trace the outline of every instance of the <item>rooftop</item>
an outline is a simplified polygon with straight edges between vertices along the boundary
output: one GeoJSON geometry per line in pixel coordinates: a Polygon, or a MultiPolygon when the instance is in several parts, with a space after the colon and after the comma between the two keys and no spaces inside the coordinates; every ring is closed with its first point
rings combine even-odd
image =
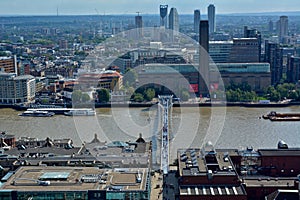
{"type": "Polygon", "coordinates": [[[197,149],[190,149],[184,150],[180,149],[182,150],[178,150],[178,155],[177,155],[179,163],[179,172],[181,176],[206,176],[209,171],[213,172],[214,176],[223,175],[221,176],[228,175],[234,176],[236,175],[229,157],[227,153],[225,152],[208,151],[197,149]]]}
{"type": "Polygon", "coordinates": [[[186,196],[187,195],[207,196],[211,196],[211,195],[215,196],[220,196],[222,195],[227,196],[232,195],[236,196],[241,195],[246,195],[246,193],[242,186],[234,186],[228,185],[224,186],[222,185],[218,186],[216,185],[212,186],[210,185],[204,186],[206,185],[202,185],[200,186],[181,186],[180,189],[180,195],[186,196]]]}
{"type": "Polygon", "coordinates": [[[22,167],[17,170],[14,175],[12,175],[2,187],[1,189],[7,190],[28,191],[75,191],[98,190],[108,190],[117,188],[124,191],[129,190],[147,190],[146,183],[148,180],[148,168],[139,168],[106,170],[90,167],[59,167],[22,167]],[[48,181],[47,185],[41,184],[41,181],[48,181]],[[137,180],[137,176],[141,178],[141,180],[137,180]]]}

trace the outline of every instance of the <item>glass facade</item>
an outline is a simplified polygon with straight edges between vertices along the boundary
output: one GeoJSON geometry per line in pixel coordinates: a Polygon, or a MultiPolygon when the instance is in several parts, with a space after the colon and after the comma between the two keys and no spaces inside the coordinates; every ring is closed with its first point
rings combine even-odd
{"type": "MultiPolygon", "coordinates": [[[[222,74],[222,72],[235,73],[270,73],[270,64],[266,63],[221,63],[217,64],[216,64],[218,69],[222,74]]],[[[210,67],[211,71],[216,71],[216,68],[210,67]]]]}
{"type": "Polygon", "coordinates": [[[87,200],[88,198],[87,191],[45,191],[38,192],[36,191],[31,191],[33,192],[28,191],[24,192],[19,192],[18,190],[17,195],[17,199],[23,199],[42,200],[87,200]]]}

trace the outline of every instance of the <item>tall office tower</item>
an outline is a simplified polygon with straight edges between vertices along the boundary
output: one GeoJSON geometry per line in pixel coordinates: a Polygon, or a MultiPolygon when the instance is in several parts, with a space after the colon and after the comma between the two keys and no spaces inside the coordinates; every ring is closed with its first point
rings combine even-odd
{"type": "Polygon", "coordinates": [[[270,33],[272,33],[274,29],[274,25],[272,20],[270,20],[268,25],[268,29],[270,33]]]}
{"type": "Polygon", "coordinates": [[[171,8],[169,15],[169,29],[173,30],[175,35],[179,32],[179,18],[178,13],[176,8],[171,8]]]}
{"type": "Polygon", "coordinates": [[[283,50],[284,49],[280,48],[280,45],[276,43],[272,43],[267,40],[265,42],[265,62],[267,62],[270,64],[271,74],[271,84],[274,85],[280,82],[281,78],[282,78],[283,68],[283,50]]]}
{"type": "Polygon", "coordinates": [[[257,38],[258,46],[258,56],[259,60],[258,60],[259,62],[262,61],[261,54],[261,50],[262,42],[261,33],[255,29],[248,29],[248,27],[246,26],[244,26],[244,38],[257,38]]]}
{"type": "Polygon", "coordinates": [[[168,5],[160,5],[160,26],[167,28],[167,19],[168,9],[168,5]]]}
{"type": "Polygon", "coordinates": [[[137,17],[136,15],[135,18],[135,25],[137,33],[137,37],[142,37],[143,35],[143,23],[142,16],[139,15],[139,12],[137,17]]]}
{"type": "Polygon", "coordinates": [[[194,31],[198,36],[199,32],[199,26],[201,18],[200,10],[194,10],[194,31]]]}
{"type": "Polygon", "coordinates": [[[209,34],[211,34],[215,32],[216,30],[215,12],[215,6],[212,4],[211,3],[208,7],[208,14],[209,30],[209,34]]]}
{"type": "Polygon", "coordinates": [[[279,25],[278,29],[279,28],[278,32],[279,42],[281,43],[285,43],[284,38],[285,40],[285,38],[288,34],[288,17],[286,16],[280,16],[279,25]]]}
{"type": "Polygon", "coordinates": [[[209,93],[208,89],[209,85],[209,55],[208,57],[209,49],[209,22],[206,20],[201,20],[200,22],[199,31],[200,35],[199,36],[199,42],[200,46],[199,53],[199,70],[200,74],[199,79],[199,86],[198,84],[199,92],[199,96],[206,97],[209,93]]]}

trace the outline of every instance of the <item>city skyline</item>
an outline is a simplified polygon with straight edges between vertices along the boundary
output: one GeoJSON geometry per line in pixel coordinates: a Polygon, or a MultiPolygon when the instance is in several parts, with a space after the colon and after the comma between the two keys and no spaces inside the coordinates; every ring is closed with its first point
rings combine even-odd
{"type": "Polygon", "coordinates": [[[221,0],[207,1],[199,1],[188,0],[183,2],[172,0],[166,0],[163,2],[155,2],[148,0],[139,1],[127,0],[122,1],[112,0],[108,2],[103,0],[58,0],[48,1],[32,0],[28,1],[20,0],[2,0],[0,3],[0,11],[1,15],[56,15],[57,13],[61,15],[82,15],[93,14],[91,15],[100,14],[100,15],[107,14],[134,14],[138,11],[144,14],[159,14],[158,6],[161,4],[167,4],[171,7],[177,8],[179,14],[193,14],[194,9],[200,9],[201,13],[208,14],[206,9],[209,4],[214,4],[216,7],[216,14],[246,13],[273,12],[285,12],[300,11],[294,8],[300,7],[300,2],[296,0],[278,1],[280,0],[273,1],[272,3],[255,0],[247,0],[239,1],[229,0],[225,2],[221,0]]]}

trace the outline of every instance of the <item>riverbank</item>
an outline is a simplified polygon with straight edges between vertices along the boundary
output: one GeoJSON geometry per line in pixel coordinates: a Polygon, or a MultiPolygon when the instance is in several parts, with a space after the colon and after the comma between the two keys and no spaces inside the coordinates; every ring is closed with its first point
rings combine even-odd
{"type": "MultiPolygon", "coordinates": [[[[270,107],[274,107],[274,108],[278,107],[299,106],[300,102],[277,103],[270,103],[266,104],[256,103],[232,102],[208,102],[202,103],[186,102],[182,102],[180,103],[175,103],[174,102],[173,107],[225,107],[223,106],[230,107],[252,107],[256,108],[265,107],[265,108],[270,107]]],[[[144,102],[140,103],[131,102],[129,103],[102,103],[88,104],[88,106],[87,106],[76,104],[76,107],[87,107],[104,108],[121,107],[119,108],[128,107],[134,108],[143,107],[151,107],[157,104],[158,103],[151,103],[153,102],[147,103],[144,102]]],[[[17,105],[4,104],[0,104],[0,108],[11,108],[17,110],[26,110],[29,108],[38,108],[38,106],[30,107],[23,106],[17,105]]],[[[74,106],[71,104],[52,104],[48,106],[57,106],[71,108],[74,106]]],[[[46,106],[48,105],[44,105],[42,106],[46,106]]]]}

